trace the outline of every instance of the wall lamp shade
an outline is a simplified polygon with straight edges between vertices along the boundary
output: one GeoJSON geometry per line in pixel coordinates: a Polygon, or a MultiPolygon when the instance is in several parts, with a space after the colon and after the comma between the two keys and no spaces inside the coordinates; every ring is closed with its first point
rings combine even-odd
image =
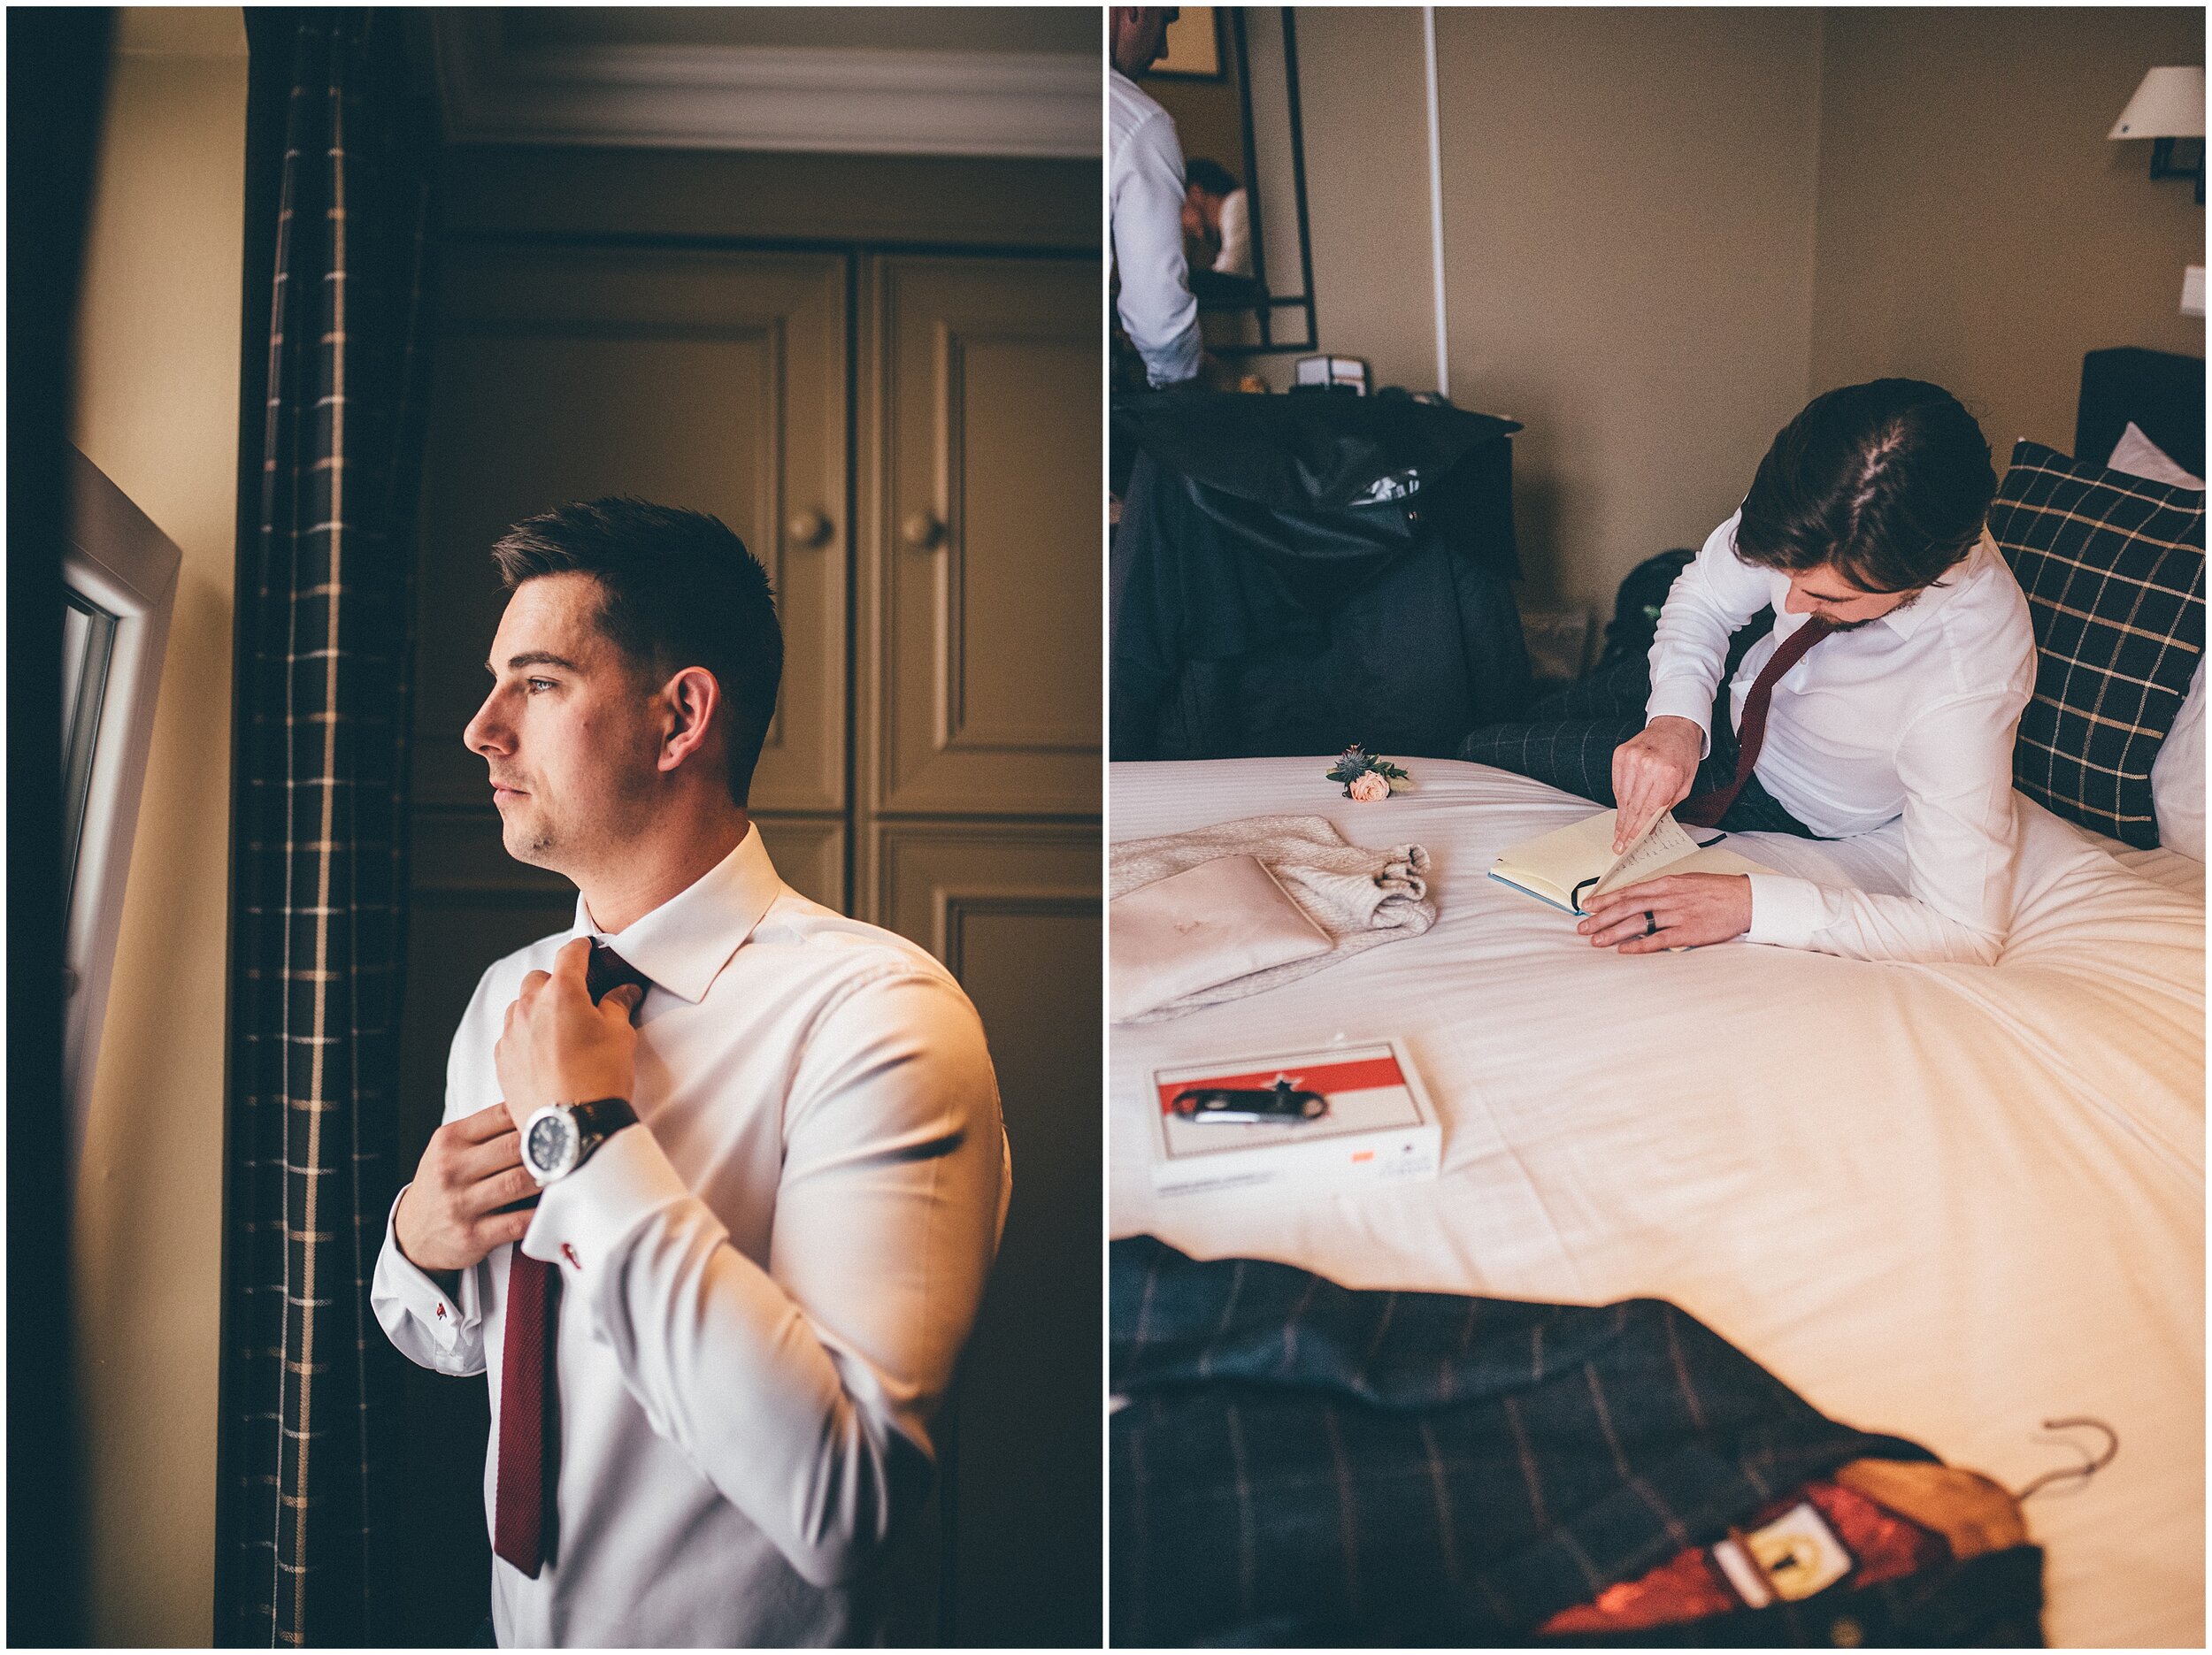
{"type": "Polygon", "coordinates": [[[2205,134],[2206,73],[2201,65],[2157,66],[2148,71],[2107,137],[2110,140],[2154,140],[2151,177],[2187,176],[2195,180],[2197,201],[2204,202],[2204,173],[2202,143],[2205,134]],[[2197,139],[2197,160],[2194,168],[2173,165],[2172,155],[2175,139],[2197,139]]]}
{"type": "Polygon", "coordinates": [[[2203,66],[2166,66],[2149,70],[2108,134],[2110,140],[2205,136],[2206,79],[2203,66]]]}

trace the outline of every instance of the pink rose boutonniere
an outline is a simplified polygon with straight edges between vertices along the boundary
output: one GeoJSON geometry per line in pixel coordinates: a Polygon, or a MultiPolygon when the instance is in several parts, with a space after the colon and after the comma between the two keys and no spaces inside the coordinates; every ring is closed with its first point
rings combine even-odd
{"type": "Polygon", "coordinates": [[[1354,745],[1345,749],[1326,774],[1326,778],[1341,784],[1344,796],[1360,801],[1379,801],[1390,796],[1395,784],[1409,779],[1408,771],[1354,745]]]}

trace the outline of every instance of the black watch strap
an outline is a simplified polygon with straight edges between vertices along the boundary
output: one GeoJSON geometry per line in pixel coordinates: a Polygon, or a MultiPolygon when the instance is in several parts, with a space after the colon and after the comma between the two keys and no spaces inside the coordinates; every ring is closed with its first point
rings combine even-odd
{"type": "Polygon", "coordinates": [[[628,1100],[612,1097],[575,1104],[571,1108],[579,1134],[577,1165],[581,1167],[611,1136],[639,1121],[628,1100]]]}
{"type": "Polygon", "coordinates": [[[573,1105],[579,1128],[586,1138],[603,1139],[625,1127],[637,1122],[638,1117],[630,1103],[622,1098],[605,1098],[573,1105]]]}

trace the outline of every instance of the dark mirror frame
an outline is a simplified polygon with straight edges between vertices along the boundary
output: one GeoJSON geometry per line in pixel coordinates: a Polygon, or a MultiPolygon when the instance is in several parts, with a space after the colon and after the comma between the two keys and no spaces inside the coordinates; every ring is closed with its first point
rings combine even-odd
{"type": "Polygon", "coordinates": [[[1254,8],[1227,7],[1238,87],[1253,272],[1249,280],[1193,272],[1193,287],[1202,314],[1251,313],[1256,319],[1260,342],[1208,344],[1210,353],[1225,358],[1318,350],[1310,238],[1302,149],[1302,131],[1294,7],[1280,7],[1287,117],[1300,266],[1297,292],[1277,294],[1269,286],[1266,264],[1263,211],[1255,133],[1252,79],[1247,38],[1246,13],[1254,8]],[[1278,339],[1276,312],[1301,312],[1303,324],[1301,338],[1278,339]]]}

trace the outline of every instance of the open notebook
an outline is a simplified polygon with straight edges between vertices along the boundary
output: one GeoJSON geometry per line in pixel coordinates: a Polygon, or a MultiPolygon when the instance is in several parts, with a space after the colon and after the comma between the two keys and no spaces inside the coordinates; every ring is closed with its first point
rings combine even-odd
{"type": "Polygon", "coordinates": [[[1498,857],[1489,876],[1571,914],[1582,915],[1592,899],[1663,875],[1681,872],[1740,874],[1772,871],[1709,840],[1702,846],[1667,812],[1663,811],[1643,838],[1618,856],[1612,850],[1617,812],[1610,810],[1511,847],[1498,857]]]}

